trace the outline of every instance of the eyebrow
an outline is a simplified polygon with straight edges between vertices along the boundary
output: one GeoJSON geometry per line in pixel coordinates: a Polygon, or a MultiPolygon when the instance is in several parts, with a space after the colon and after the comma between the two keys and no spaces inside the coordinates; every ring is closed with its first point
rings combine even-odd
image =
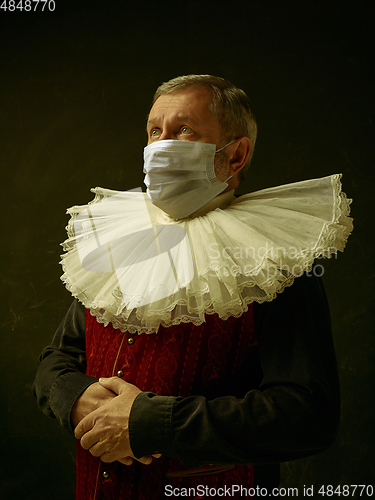
{"type": "MultiPolygon", "coordinates": [[[[176,115],[175,119],[182,122],[187,122],[192,120],[191,115],[190,117],[186,115],[176,115]]],[[[147,129],[149,125],[155,125],[156,123],[156,121],[147,119],[146,129],[147,129]]]]}

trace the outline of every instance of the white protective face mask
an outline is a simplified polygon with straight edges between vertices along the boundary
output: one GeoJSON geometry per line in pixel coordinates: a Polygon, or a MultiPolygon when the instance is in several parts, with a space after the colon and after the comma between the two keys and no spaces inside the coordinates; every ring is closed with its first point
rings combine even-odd
{"type": "Polygon", "coordinates": [[[214,162],[215,154],[232,144],[235,140],[216,151],[216,146],[212,144],[179,140],[161,140],[144,147],[144,169],[145,177],[144,182],[147,187],[147,193],[152,203],[174,218],[179,219],[187,217],[206,204],[227,188],[227,180],[222,182],[215,176],[214,162]]]}

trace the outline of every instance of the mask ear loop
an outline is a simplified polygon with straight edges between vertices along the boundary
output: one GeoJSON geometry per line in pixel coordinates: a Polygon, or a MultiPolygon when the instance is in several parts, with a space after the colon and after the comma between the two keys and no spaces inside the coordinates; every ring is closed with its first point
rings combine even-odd
{"type": "MultiPolygon", "coordinates": [[[[219,152],[226,148],[228,146],[235,142],[238,139],[235,139],[233,140],[229,143],[224,146],[215,152],[215,155],[219,152]]],[[[232,176],[228,177],[225,181],[222,182],[227,183],[227,181],[231,179],[234,176],[232,176]]]]}
{"type": "Polygon", "coordinates": [[[233,140],[221,148],[215,151],[215,155],[216,154],[224,149],[228,146],[235,142],[238,139],[235,139],[233,140]]]}

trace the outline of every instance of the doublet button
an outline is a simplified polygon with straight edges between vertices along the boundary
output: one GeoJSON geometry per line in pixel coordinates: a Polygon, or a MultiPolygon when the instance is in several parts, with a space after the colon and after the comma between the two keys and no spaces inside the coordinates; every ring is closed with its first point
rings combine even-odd
{"type": "Polygon", "coordinates": [[[124,376],[124,372],[121,370],[120,369],[117,373],[117,376],[121,378],[122,377],[124,376]]]}
{"type": "Polygon", "coordinates": [[[133,345],[135,341],[134,338],[130,337],[127,339],[127,341],[129,345],[133,345]]]}
{"type": "Polygon", "coordinates": [[[104,470],[102,474],[103,478],[108,479],[110,475],[109,472],[105,471],[104,470]]]}

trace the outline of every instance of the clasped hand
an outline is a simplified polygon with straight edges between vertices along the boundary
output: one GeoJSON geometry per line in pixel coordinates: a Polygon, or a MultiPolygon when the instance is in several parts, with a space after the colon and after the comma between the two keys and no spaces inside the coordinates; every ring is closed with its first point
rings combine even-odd
{"type": "MultiPolygon", "coordinates": [[[[146,456],[139,459],[135,458],[130,446],[129,435],[129,416],[132,405],[136,397],[141,391],[136,386],[132,385],[117,377],[112,377],[107,379],[100,379],[99,383],[103,388],[113,392],[113,397],[108,397],[95,409],[82,418],[77,425],[74,433],[83,448],[90,451],[93,456],[98,457],[104,462],[112,462],[117,460],[126,465],[130,465],[135,459],[144,464],[148,464],[152,462],[152,456],[146,456]]],[[[161,455],[152,455],[157,459],[161,455]]]]}

